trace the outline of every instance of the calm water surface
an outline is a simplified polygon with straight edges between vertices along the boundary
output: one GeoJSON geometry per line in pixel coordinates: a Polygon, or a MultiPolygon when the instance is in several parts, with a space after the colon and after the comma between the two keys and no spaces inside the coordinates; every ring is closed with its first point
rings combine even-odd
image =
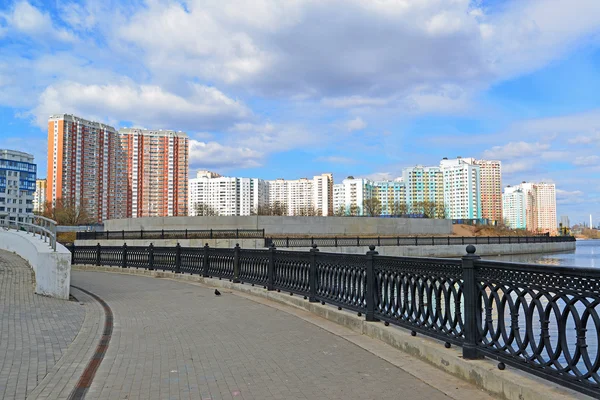
{"type": "Polygon", "coordinates": [[[482,257],[483,259],[500,260],[511,262],[532,263],[539,264],[563,266],[573,266],[595,268],[600,268],[600,240],[578,240],[576,244],[576,250],[572,251],[559,253],[537,254],[512,255],[496,256],[488,256],[482,257]]]}

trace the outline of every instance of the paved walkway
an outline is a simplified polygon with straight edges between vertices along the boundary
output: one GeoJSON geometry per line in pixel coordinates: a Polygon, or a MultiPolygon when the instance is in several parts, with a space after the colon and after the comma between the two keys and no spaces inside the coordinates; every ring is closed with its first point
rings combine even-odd
{"type": "Polygon", "coordinates": [[[77,302],[61,300],[34,295],[33,273],[27,262],[12,253],[0,251],[0,399],[24,399],[38,385],[61,358],[80,330],[86,313],[84,307],[77,302]]]}
{"type": "MultiPolygon", "coordinates": [[[[339,325],[332,328],[310,322],[315,317],[303,315],[284,306],[226,291],[218,298],[210,288],[170,280],[96,272],[72,271],[72,284],[97,295],[108,303],[114,315],[114,328],[107,352],[86,395],[85,399],[199,399],[206,400],[229,399],[448,399],[441,389],[457,398],[484,399],[490,398],[471,386],[379,342],[356,333],[352,340],[339,325]]],[[[103,330],[105,312],[98,302],[79,290],[72,288],[72,293],[79,301],[63,301],[34,295],[30,269],[22,259],[0,251],[0,399],[71,399],[76,385],[93,355],[103,330]]]]}

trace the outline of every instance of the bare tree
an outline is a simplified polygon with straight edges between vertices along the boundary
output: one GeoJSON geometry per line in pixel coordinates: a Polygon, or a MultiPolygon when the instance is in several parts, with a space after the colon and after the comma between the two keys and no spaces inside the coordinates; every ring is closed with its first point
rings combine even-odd
{"type": "Polygon", "coordinates": [[[398,201],[392,203],[391,210],[390,214],[394,216],[406,216],[408,213],[408,207],[406,203],[404,202],[398,201]]]}
{"type": "Polygon", "coordinates": [[[307,207],[302,207],[296,210],[294,214],[297,216],[316,216],[320,215],[319,210],[315,209],[314,208],[310,206],[305,206],[307,207]]]}
{"type": "Polygon", "coordinates": [[[334,215],[339,217],[348,215],[347,214],[346,211],[346,209],[345,205],[340,205],[336,211],[335,209],[334,215]]]}
{"type": "Polygon", "coordinates": [[[53,202],[49,201],[44,204],[44,209],[42,216],[55,220],[60,225],[70,226],[87,225],[96,222],[96,219],[87,212],[87,203],[84,199],[78,203],[74,200],[60,198],[55,200],[54,205],[53,202]]]}
{"type": "Polygon", "coordinates": [[[360,213],[360,208],[356,203],[355,205],[354,203],[350,205],[348,212],[346,215],[353,216],[358,216],[360,213]]]}
{"type": "Polygon", "coordinates": [[[219,212],[211,206],[207,204],[201,203],[197,203],[195,207],[196,215],[197,216],[218,216],[219,212]]]}
{"type": "Polygon", "coordinates": [[[377,217],[381,215],[382,211],[382,207],[381,203],[379,199],[375,197],[371,198],[363,201],[363,210],[365,215],[368,216],[373,217],[377,217]]]}

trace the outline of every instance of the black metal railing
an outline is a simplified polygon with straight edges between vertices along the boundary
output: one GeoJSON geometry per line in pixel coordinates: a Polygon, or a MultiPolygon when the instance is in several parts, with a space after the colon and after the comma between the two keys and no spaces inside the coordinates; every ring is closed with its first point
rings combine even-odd
{"type": "Polygon", "coordinates": [[[119,231],[84,231],[76,233],[76,240],[106,240],[113,239],[120,240],[143,239],[226,239],[230,238],[237,239],[265,238],[265,233],[264,229],[259,229],[255,230],[245,229],[215,230],[217,229],[197,230],[186,230],[141,230],[127,231],[123,230],[119,231]]]}
{"type": "Polygon", "coordinates": [[[413,335],[420,333],[445,342],[445,346],[460,345],[465,359],[487,357],[497,360],[500,370],[507,364],[592,396],[600,398],[600,379],[598,373],[600,366],[600,270],[588,268],[554,267],[480,260],[473,245],[467,246],[467,255],[460,259],[413,258],[380,256],[373,245],[365,255],[320,252],[315,244],[309,252],[279,251],[273,246],[264,250],[212,248],[207,245],[199,248],[176,247],[98,246],[71,246],[73,264],[103,265],[124,268],[139,268],[194,274],[263,286],[268,289],[302,295],[311,302],[327,303],[365,315],[367,321],[379,321],[409,329],[413,335]]]}
{"type": "Polygon", "coordinates": [[[458,245],[505,244],[540,243],[574,242],[576,237],[570,236],[544,236],[502,236],[468,237],[416,236],[410,237],[406,236],[388,237],[352,237],[348,236],[338,237],[311,237],[305,238],[291,237],[265,238],[265,247],[269,247],[273,245],[279,248],[283,248],[304,247],[309,248],[316,244],[319,247],[358,247],[362,246],[367,247],[373,245],[378,247],[385,246],[429,246],[458,245]]]}

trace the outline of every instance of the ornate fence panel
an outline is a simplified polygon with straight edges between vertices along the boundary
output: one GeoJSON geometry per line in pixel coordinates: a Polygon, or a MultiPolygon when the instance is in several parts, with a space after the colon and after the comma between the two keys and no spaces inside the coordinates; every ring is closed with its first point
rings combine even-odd
{"type": "Polygon", "coordinates": [[[357,255],[326,253],[319,253],[316,258],[317,262],[317,279],[316,298],[321,301],[337,305],[341,307],[363,312],[366,308],[366,267],[365,256],[361,255],[357,255]]]}
{"type": "Polygon", "coordinates": [[[127,248],[127,255],[126,266],[129,268],[140,268],[147,269],[149,265],[149,252],[147,247],[129,246],[127,248]]]}
{"type": "MultiPolygon", "coordinates": [[[[75,246],[74,254],[72,258],[73,264],[88,265],[95,265],[97,261],[97,246],[75,246]]],[[[73,248],[71,247],[71,251],[73,252],[73,248]]]]}
{"type": "Polygon", "coordinates": [[[123,262],[123,247],[119,246],[102,246],[100,254],[100,266],[122,266],[123,262]]]}
{"type": "Polygon", "coordinates": [[[266,285],[268,281],[268,275],[269,255],[266,250],[249,250],[243,249],[240,251],[239,264],[239,278],[242,282],[246,282],[263,285],[266,285]]]}
{"type": "Polygon", "coordinates": [[[176,247],[154,247],[154,262],[153,266],[155,270],[171,271],[175,271],[176,261],[176,247]]]}
{"type": "Polygon", "coordinates": [[[597,397],[600,389],[600,378],[598,374],[600,363],[600,315],[600,271],[596,269],[540,266],[484,261],[475,261],[480,306],[483,311],[478,316],[479,338],[479,351],[490,357],[597,397]]]}
{"type": "Polygon", "coordinates": [[[274,257],[275,271],[274,288],[293,293],[309,296],[309,291],[310,252],[285,252],[281,251],[275,253],[274,257]]]}
{"type": "Polygon", "coordinates": [[[374,256],[374,268],[376,285],[375,296],[375,316],[379,319],[411,329],[450,343],[461,344],[463,340],[463,289],[461,260],[413,258],[403,258],[380,256],[374,256]]]}
{"type": "Polygon", "coordinates": [[[342,237],[311,237],[297,238],[291,237],[265,238],[265,247],[270,247],[271,243],[280,248],[304,247],[309,248],[313,245],[320,247],[355,247],[359,246],[366,247],[373,245],[378,246],[428,246],[493,244],[532,243],[573,242],[576,238],[569,236],[561,236],[553,237],[549,236],[511,237],[472,237],[430,236],[400,237],[353,237],[346,236],[342,237]]]}
{"type": "Polygon", "coordinates": [[[209,248],[209,275],[222,278],[232,278],[234,271],[234,254],[233,249],[213,248],[209,248]]]}
{"type": "Polygon", "coordinates": [[[201,275],[203,271],[204,248],[181,247],[180,252],[180,272],[182,273],[197,274],[201,275]]]}

